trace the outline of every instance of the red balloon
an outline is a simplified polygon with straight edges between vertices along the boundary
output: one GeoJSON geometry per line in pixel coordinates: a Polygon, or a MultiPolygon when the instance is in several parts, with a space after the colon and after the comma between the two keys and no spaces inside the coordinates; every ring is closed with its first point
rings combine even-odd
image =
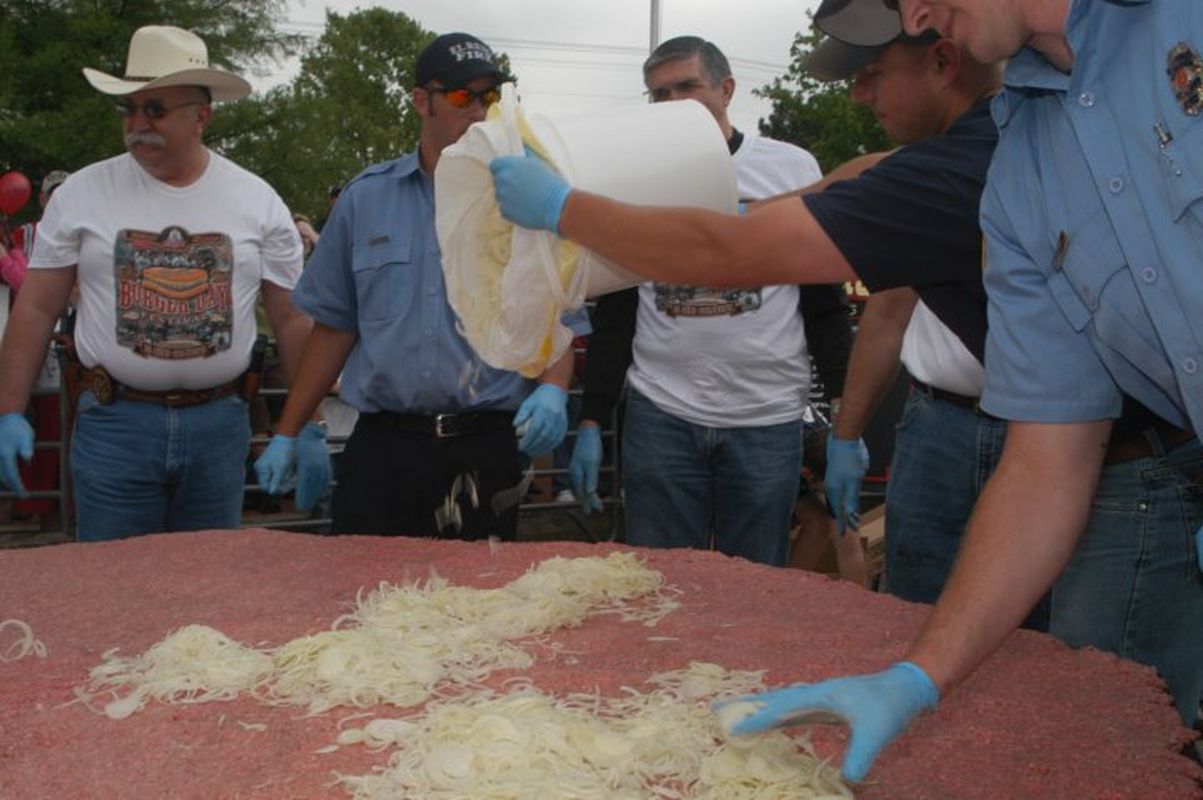
{"type": "Polygon", "coordinates": [[[32,192],[32,188],[28,177],[19,171],[13,170],[0,176],[0,213],[11,216],[21,210],[30,199],[32,192]]]}

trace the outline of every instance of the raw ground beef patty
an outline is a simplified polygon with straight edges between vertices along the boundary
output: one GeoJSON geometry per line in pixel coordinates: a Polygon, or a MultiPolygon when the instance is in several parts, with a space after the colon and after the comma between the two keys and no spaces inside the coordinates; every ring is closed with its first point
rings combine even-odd
{"type": "MultiPolygon", "coordinates": [[[[619,546],[570,543],[496,545],[366,537],[329,538],[269,531],[233,531],[149,536],[122,541],[0,552],[0,619],[23,619],[48,649],[48,656],[0,664],[0,798],[301,798],[346,796],[331,783],[333,772],[363,775],[388,757],[352,746],[324,756],[314,752],[333,742],[345,710],[305,719],[302,709],[269,707],[249,698],[196,705],[154,703],[118,722],[68,702],[107,649],[136,655],[185,624],[205,624],[250,645],[275,645],[324,629],[351,606],[359,588],[426,577],[432,569],[455,583],[485,588],[503,585],[548,556],[604,556],[619,546]]],[[[1154,670],[1103,653],[1071,650],[1047,635],[1019,632],[969,681],[883,753],[858,798],[1183,798],[1203,796],[1203,770],[1179,753],[1194,734],[1182,727],[1154,670]]],[[[798,571],[766,567],[708,552],[638,550],[681,593],[682,606],[653,629],[605,615],[551,635],[555,648],[534,647],[535,667],[526,673],[547,693],[598,689],[607,695],[698,659],[733,669],[765,669],[770,686],[880,669],[899,658],[924,617],[926,608],[798,571]]],[[[829,726],[814,733],[820,753],[839,759],[846,731],[829,726]]],[[[496,686],[512,673],[493,675],[496,686]]]]}

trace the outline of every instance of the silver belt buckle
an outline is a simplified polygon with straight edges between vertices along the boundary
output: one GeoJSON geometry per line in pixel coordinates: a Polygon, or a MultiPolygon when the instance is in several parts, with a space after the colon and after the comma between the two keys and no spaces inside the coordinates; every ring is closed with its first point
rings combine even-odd
{"type": "Polygon", "coordinates": [[[435,429],[434,433],[436,438],[447,438],[454,435],[444,428],[444,422],[449,422],[455,416],[451,414],[437,414],[435,417],[435,429]]]}

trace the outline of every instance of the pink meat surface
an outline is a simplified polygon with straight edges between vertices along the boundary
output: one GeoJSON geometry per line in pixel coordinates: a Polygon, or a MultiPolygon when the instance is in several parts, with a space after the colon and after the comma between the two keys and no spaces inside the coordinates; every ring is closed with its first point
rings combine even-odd
{"type": "MultiPolygon", "coordinates": [[[[426,577],[433,570],[458,584],[487,588],[503,585],[548,556],[604,556],[618,546],[565,543],[503,545],[362,537],[327,538],[261,530],[148,536],[119,542],[0,551],[0,619],[24,619],[48,648],[49,656],[0,664],[0,798],[300,798],[345,796],[332,782],[334,772],[363,775],[388,757],[351,746],[323,756],[314,751],[333,743],[344,710],[305,719],[302,710],[267,707],[251,699],[183,706],[155,703],[119,722],[68,702],[107,649],[136,655],[184,624],[207,624],[244,643],[274,645],[324,629],[350,607],[359,588],[426,577]],[[267,731],[248,730],[237,723],[266,723],[267,731]]],[[[881,756],[858,798],[1186,798],[1203,796],[1203,769],[1179,753],[1194,733],[1182,727],[1154,670],[1096,651],[1074,651],[1046,636],[1020,631],[971,679],[881,756]]],[[[899,658],[924,617],[925,608],[798,571],[769,568],[708,552],[640,550],[640,555],[681,592],[682,607],[652,629],[604,615],[549,637],[558,648],[532,647],[537,663],[526,674],[548,693],[639,686],[651,674],[704,659],[731,669],[765,669],[770,686],[880,669],[899,658]]],[[[828,726],[814,732],[820,752],[839,760],[845,730],[828,726]]],[[[398,710],[382,706],[380,716],[399,716],[398,710]]]]}

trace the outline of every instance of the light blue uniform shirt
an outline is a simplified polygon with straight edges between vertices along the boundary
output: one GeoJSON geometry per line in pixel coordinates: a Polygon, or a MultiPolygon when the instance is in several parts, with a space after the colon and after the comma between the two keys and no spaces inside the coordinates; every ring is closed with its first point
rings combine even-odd
{"type": "Polygon", "coordinates": [[[1181,42],[1203,54],[1203,0],[1075,0],[1065,29],[1076,58],[1071,75],[1059,72],[1035,51],[1024,49],[1008,64],[1005,90],[996,97],[992,110],[1002,132],[982,202],[990,331],[986,351],[987,381],[981,405],[991,413],[1008,419],[1044,422],[1076,422],[1118,417],[1125,392],[1176,426],[1203,429],[1203,116],[1189,116],[1172,88],[1166,60],[1181,42]]]}
{"type": "MultiPolygon", "coordinates": [[[[421,171],[416,153],[368,168],[345,187],[291,298],[295,306],[321,324],[340,330],[357,332],[358,338],[343,369],[340,398],[362,412],[386,411],[432,413],[480,410],[515,410],[537,384],[513,372],[494,369],[485,364],[456,329],[456,317],[447,300],[434,221],[433,181],[421,171]]],[[[584,309],[565,317],[576,333],[589,332],[584,309]]]]}

